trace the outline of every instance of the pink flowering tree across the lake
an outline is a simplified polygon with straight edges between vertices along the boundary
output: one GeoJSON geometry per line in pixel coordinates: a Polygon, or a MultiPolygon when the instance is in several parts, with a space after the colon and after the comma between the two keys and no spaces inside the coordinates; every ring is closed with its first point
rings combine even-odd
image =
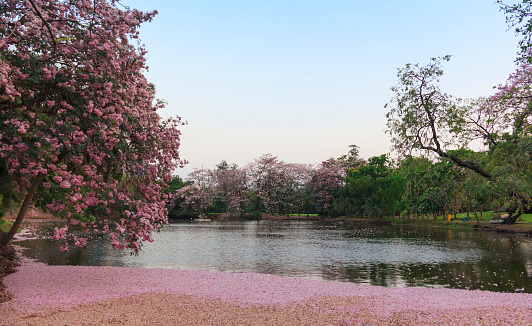
{"type": "Polygon", "coordinates": [[[309,173],[310,169],[307,165],[287,163],[278,159],[270,154],[267,154],[260,157],[246,167],[251,181],[251,189],[255,192],[256,198],[256,208],[258,211],[262,205],[268,213],[275,214],[290,214],[295,208],[301,205],[297,202],[302,198],[297,194],[303,190],[304,185],[310,180],[309,173]]]}
{"type": "Polygon", "coordinates": [[[335,198],[335,194],[344,184],[345,174],[345,170],[341,163],[333,159],[328,159],[320,164],[318,168],[313,171],[312,175],[312,179],[310,183],[310,187],[315,196],[318,211],[323,212],[327,211],[328,214],[335,198]]]}
{"type": "Polygon", "coordinates": [[[237,215],[242,214],[245,208],[246,196],[248,190],[249,180],[245,170],[235,165],[229,165],[224,161],[221,162],[213,172],[214,186],[218,199],[224,204],[227,209],[227,213],[237,215]]]}
{"type": "Polygon", "coordinates": [[[216,196],[216,189],[213,184],[213,173],[210,169],[194,169],[188,176],[187,181],[192,183],[177,190],[174,196],[176,201],[179,201],[179,209],[184,212],[191,210],[195,211],[201,214],[208,213],[208,208],[214,203],[216,196]]]}
{"type": "Polygon", "coordinates": [[[157,112],[165,103],[155,99],[155,88],[143,76],[146,70],[145,49],[137,43],[138,29],[141,23],[150,21],[157,12],[146,13],[122,7],[117,1],[5,0],[0,6],[0,124],[0,158],[3,175],[8,175],[12,189],[23,203],[12,229],[0,241],[1,246],[9,243],[22,221],[35,196],[46,192],[54,195],[46,208],[69,220],[63,228],[56,228],[54,238],[63,242],[62,250],[66,250],[69,244],[84,246],[90,234],[107,234],[113,247],[138,252],[143,241],[152,241],[151,233],[167,222],[166,201],[167,197],[162,190],[175,168],[184,163],[179,156],[180,118],[161,119],[157,112]]]}

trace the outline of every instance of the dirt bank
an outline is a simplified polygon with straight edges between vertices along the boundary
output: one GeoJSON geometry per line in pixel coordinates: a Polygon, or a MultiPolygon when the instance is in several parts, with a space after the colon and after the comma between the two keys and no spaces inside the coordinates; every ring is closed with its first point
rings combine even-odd
{"type": "Polygon", "coordinates": [[[3,278],[8,275],[16,271],[15,268],[20,265],[16,256],[16,252],[13,247],[8,245],[9,246],[0,246],[0,303],[7,301],[11,298],[10,294],[6,291],[3,282],[3,278]]]}

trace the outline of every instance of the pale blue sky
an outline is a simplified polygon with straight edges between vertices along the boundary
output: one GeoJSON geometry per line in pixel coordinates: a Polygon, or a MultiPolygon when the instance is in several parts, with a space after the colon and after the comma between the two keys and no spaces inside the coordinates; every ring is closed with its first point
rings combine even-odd
{"type": "Polygon", "coordinates": [[[157,96],[168,101],[168,106],[161,114],[165,116],[180,116],[190,124],[182,128],[182,156],[191,163],[177,174],[184,176],[195,167],[211,168],[222,160],[243,165],[262,154],[271,153],[288,162],[315,163],[347,153],[349,144],[358,144],[363,158],[390,152],[389,136],[385,134],[385,105],[393,95],[390,89],[397,82],[396,69],[408,63],[427,63],[430,57],[452,55],[452,60],[446,64],[441,88],[456,97],[475,97],[492,94],[494,85],[502,83],[515,68],[514,61],[517,50],[517,39],[507,27],[504,15],[492,1],[479,0],[411,1],[201,1],[136,0],[123,2],[133,8],[159,11],[153,22],[141,26],[141,39],[148,49],[149,80],[157,86],[157,96]]]}

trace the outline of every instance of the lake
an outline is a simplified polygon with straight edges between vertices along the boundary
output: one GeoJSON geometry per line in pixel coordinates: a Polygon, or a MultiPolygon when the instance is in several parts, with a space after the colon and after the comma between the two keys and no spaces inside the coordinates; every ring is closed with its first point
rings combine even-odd
{"type": "Polygon", "coordinates": [[[70,252],[59,252],[59,241],[51,240],[54,224],[50,222],[38,223],[34,230],[42,239],[25,240],[15,243],[27,248],[24,252],[26,256],[51,265],[81,265],[184,269],[229,272],[252,272],[326,280],[333,280],[391,287],[409,287],[413,286],[476,289],[504,292],[523,292],[532,293],[532,239],[517,235],[467,229],[432,227],[428,226],[374,225],[355,223],[330,223],[315,221],[263,221],[186,222],[172,223],[154,235],[155,242],[144,244],[140,255],[132,255],[127,251],[114,250],[104,239],[95,239],[84,249],[71,247],[70,252]]]}

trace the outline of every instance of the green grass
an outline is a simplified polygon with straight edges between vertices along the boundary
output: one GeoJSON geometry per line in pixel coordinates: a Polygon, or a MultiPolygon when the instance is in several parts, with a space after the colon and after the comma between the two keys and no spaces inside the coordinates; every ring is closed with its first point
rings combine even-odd
{"type": "MultiPolygon", "coordinates": [[[[479,220],[480,221],[487,221],[493,218],[498,216],[498,214],[493,212],[494,211],[486,211],[482,213],[482,218],[481,220],[480,213],[481,212],[477,212],[479,220]]],[[[518,222],[527,223],[532,223],[532,214],[524,214],[520,216],[522,221],[518,221],[518,222]]],[[[453,221],[460,221],[467,217],[467,213],[460,213],[456,214],[456,219],[453,218],[455,218],[454,214],[451,214],[453,219],[453,221]]],[[[469,221],[475,221],[476,223],[476,218],[473,212],[471,212],[469,221]]],[[[447,216],[443,217],[444,216],[438,216],[437,219],[440,220],[447,221],[447,216]]],[[[424,219],[434,219],[431,217],[425,217],[424,219]]],[[[423,218],[420,217],[419,219],[423,219],[423,218]]]]}
{"type": "Polygon", "coordinates": [[[11,228],[13,224],[12,222],[3,220],[4,219],[0,219],[0,233],[7,233],[11,228]]]}
{"type": "MultiPolygon", "coordinates": [[[[307,214],[306,213],[296,214],[298,213],[293,213],[289,215],[292,216],[307,216],[307,214]]],[[[308,214],[308,216],[318,216],[318,214],[308,214]]]]}
{"type": "Polygon", "coordinates": [[[525,222],[532,223],[532,214],[524,214],[520,216],[524,223],[525,222]]]}
{"type": "MultiPolygon", "coordinates": [[[[499,215],[491,211],[485,211],[487,212],[483,212],[482,220],[485,221],[489,221],[487,220],[494,218],[492,217],[499,215]]],[[[521,215],[522,222],[531,223],[532,223],[532,214],[525,214],[521,215]]],[[[462,219],[466,217],[468,213],[459,213],[461,214],[457,214],[457,219],[462,219]]],[[[470,220],[475,220],[475,216],[474,213],[470,213],[470,220]]],[[[477,213],[479,218],[480,221],[480,213],[477,213]]],[[[454,219],[454,214],[453,217],[454,219]]]]}

